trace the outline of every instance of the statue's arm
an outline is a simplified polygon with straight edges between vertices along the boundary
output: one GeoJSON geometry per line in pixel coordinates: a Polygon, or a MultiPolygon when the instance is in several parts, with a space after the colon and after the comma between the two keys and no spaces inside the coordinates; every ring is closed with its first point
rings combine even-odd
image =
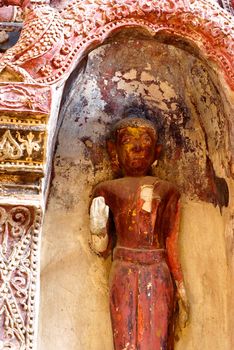
{"type": "Polygon", "coordinates": [[[90,222],[91,242],[90,240],[91,247],[94,252],[98,254],[103,254],[107,249],[109,240],[108,237],[108,227],[109,211],[109,207],[105,202],[105,198],[102,196],[98,196],[92,200],[92,203],[90,209],[90,222]]]}
{"type": "MultiPolygon", "coordinates": [[[[179,259],[178,248],[179,227],[180,223],[180,201],[178,200],[175,205],[174,204],[171,210],[175,211],[171,213],[170,218],[171,224],[169,227],[169,232],[167,233],[166,244],[167,253],[168,257],[168,261],[170,266],[170,269],[172,273],[177,286],[177,288],[181,285],[183,284],[183,278],[182,271],[179,259]]],[[[172,206],[171,202],[168,206],[172,206]]]]}
{"type": "Polygon", "coordinates": [[[185,327],[188,321],[189,311],[189,305],[186,293],[184,282],[183,275],[179,258],[178,245],[178,240],[179,234],[181,206],[178,193],[171,197],[171,200],[169,204],[171,213],[170,212],[170,217],[172,221],[170,226],[169,224],[170,229],[167,236],[166,242],[166,246],[169,266],[175,281],[177,288],[177,292],[178,300],[180,308],[180,316],[179,314],[180,322],[180,327],[183,328],[185,327]]]}

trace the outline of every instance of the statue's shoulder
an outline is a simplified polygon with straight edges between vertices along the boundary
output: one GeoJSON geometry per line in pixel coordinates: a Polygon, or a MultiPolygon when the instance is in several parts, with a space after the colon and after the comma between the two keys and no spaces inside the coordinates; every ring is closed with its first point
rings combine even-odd
{"type": "Polygon", "coordinates": [[[179,190],[176,186],[176,185],[166,180],[163,180],[155,177],[155,182],[154,182],[156,189],[157,187],[160,191],[161,192],[166,193],[164,194],[170,193],[177,194],[175,195],[180,196],[180,194],[179,190]]]}
{"type": "Polygon", "coordinates": [[[93,191],[95,196],[99,195],[103,195],[101,193],[109,192],[107,191],[110,190],[114,187],[118,186],[120,182],[121,179],[114,179],[112,180],[108,180],[101,182],[94,187],[94,191],[93,191]]]}
{"type": "Polygon", "coordinates": [[[130,193],[133,189],[137,189],[137,185],[141,186],[139,182],[139,185],[138,182],[131,178],[126,177],[122,177],[117,179],[109,180],[102,182],[95,186],[94,191],[94,196],[101,196],[105,197],[105,195],[114,194],[118,195],[119,194],[125,192],[125,193],[130,191],[130,193]]]}

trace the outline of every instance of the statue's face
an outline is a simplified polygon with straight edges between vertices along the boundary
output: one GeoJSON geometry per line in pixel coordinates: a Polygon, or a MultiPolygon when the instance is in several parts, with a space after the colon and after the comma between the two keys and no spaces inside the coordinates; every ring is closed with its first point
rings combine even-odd
{"type": "Polygon", "coordinates": [[[125,175],[130,176],[141,176],[146,175],[155,159],[156,138],[153,132],[150,128],[144,127],[131,127],[129,126],[124,128],[117,130],[117,134],[116,147],[119,163],[125,175]]]}

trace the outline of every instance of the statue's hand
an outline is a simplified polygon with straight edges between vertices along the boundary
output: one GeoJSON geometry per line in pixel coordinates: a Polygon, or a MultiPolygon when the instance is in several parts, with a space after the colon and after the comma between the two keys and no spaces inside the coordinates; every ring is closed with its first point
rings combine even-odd
{"type": "Polygon", "coordinates": [[[106,227],[109,215],[109,207],[105,204],[105,200],[104,197],[100,196],[93,199],[90,210],[90,230],[93,235],[103,236],[106,235],[106,227]]]}
{"type": "Polygon", "coordinates": [[[186,292],[185,287],[183,283],[182,283],[178,285],[177,290],[178,300],[179,308],[178,325],[181,330],[186,327],[189,319],[189,304],[186,292]]]}

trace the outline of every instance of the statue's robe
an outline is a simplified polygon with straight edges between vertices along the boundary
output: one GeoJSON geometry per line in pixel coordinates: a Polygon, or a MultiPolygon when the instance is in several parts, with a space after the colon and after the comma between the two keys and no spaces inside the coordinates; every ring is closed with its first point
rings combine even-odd
{"type": "MultiPolygon", "coordinates": [[[[173,326],[173,317],[175,302],[175,278],[178,284],[182,278],[179,262],[175,259],[177,253],[171,253],[171,249],[167,250],[167,241],[174,229],[174,223],[176,219],[179,197],[179,192],[169,183],[150,176],[146,177],[127,177],[102,183],[95,188],[95,196],[103,196],[110,209],[116,232],[116,245],[113,252],[113,261],[110,278],[110,307],[115,350],[172,350],[173,344],[170,334],[173,326]],[[174,255],[174,257],[167,256],[169,254],[174,255]]],[[[110,242],[114,239],[110,228],[109,229],[110,242]]],[[[112,249],[109,243],[107,251],[112,249]]],[[[173,242],[176,248],[175,238],[173,242]]]]}

